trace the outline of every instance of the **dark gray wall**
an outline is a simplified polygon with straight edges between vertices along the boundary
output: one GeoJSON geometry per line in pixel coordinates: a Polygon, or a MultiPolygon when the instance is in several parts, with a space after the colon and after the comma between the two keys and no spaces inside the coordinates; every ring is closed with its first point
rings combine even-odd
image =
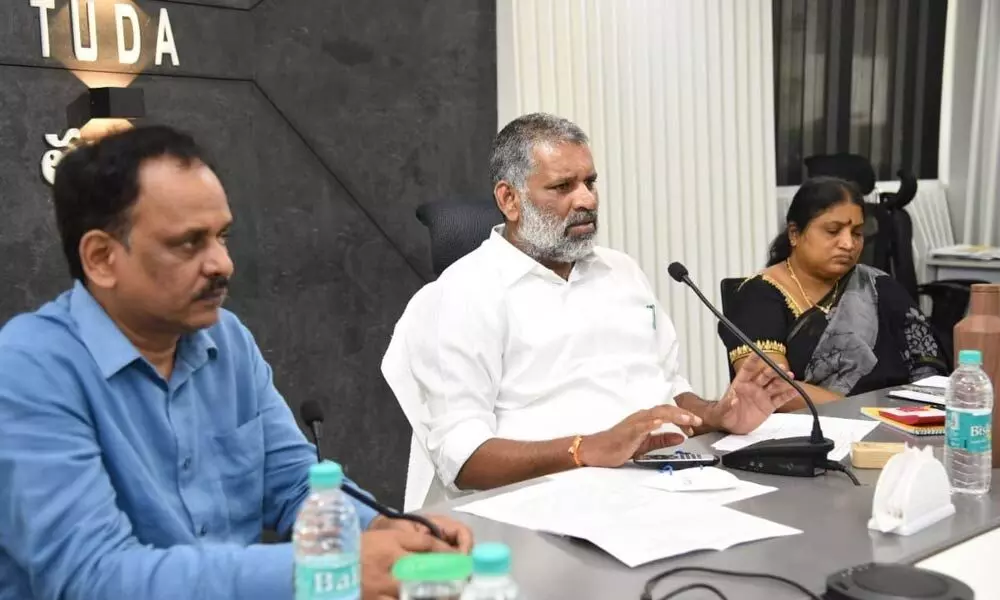
{"type": "MultiPolygon", "coordinates": [[[[352,476],[387,500],[401,505],[410,430],[378,370],[392,327],[412,294],[431,276],[426,232],[413,216],[416,205],[433,199],[488,195],[487,153],[496,125],[494,1],[440,0],[429,2],[302,0],[188,0],[181,2],[135,1],[148,16],[167,6],[182,66],[149,67],[131,84],[145,89],[148,121],[171,124],[192,132],[214,157],[238,221],[231,246],[237,268],[229,307],[244,318],[274,369],[277,385],[294,409],[306,398],[320,398],[327,412],[327,454],[344,462],[352,476]]],[[[85,87],[57,58],[68,53],[66,3],[59,0],[50,17],[54,59],[41,59],[36,10],[25,0],[4,0],[0,7],[0,250],[5,259],[0,264],[0,320],[36,307],[69,286],[51,213],[50,189],[40,176],[39,161],[46,148],[42,135],[65,131],[65,108],[85,87]]],[[[101,62],[86,69],[117,71],[113,24],[100,29],[101,62]]],[[[155,20],[143,25],[144,60],[152,55],[155,20]]]]}

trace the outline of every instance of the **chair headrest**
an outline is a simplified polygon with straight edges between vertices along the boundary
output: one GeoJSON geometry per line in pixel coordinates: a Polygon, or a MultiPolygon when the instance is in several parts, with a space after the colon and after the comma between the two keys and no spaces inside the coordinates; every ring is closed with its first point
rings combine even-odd
{"type": "Polygon", "coordinates": [[[504,216],[491,198],[489,201],[446,200],[427,203],[417,207],[416,214],[418,220],[428,228],[431,242],[432,268],[438,276],[450,265],[475,249],[489,237],[494,226],[504,222],[504,216]]]}
{"type": "Polygon", "coordinates": [[[899,210],[903,208],[913,200],[917,194],[918,186],[916,177],[909,173],[902,170],[898,170],[897,175],[900,179],[900,186],[897,192],[893,193],[882,193],[880,201],[884,204],[891,210],[899,210]]]}
{"type": "Polygon", "coordinates": [[[805,158],[805,163],[809,177],[824,176],[836,177],[855,183],[859,188],[862,194],[866,196],[874,190],[876,181],[876,175],[870,161],[862,155],[846,153],[824,155],[816,155],[805,158]]]}

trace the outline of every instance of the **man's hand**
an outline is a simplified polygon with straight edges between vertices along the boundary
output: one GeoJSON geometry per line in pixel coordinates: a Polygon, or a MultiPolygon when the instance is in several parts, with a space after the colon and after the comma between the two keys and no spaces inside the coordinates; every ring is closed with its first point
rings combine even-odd
{"type": "Polygon", "coordinates": [[[399,597],[399,584],[393,577],[391,572],[394,564],[401,558],[409,554],[427,552],[447,552],[455,550],[445,543],[427,534],[412,530],[408,531],[392,528],[386,529],[368,530],[362,534],[361,543],[362,600],[391,600],[399,597]]]}
{"type": "Polygon", "coordinates": [[[692,428],[701,424],[701,418],[687,411],[671,405],[662,405],[636,412],[610,429],[594,435],[584,437],[579,449],[579,457],[584,466],[601,467],[619,467],[629,460],[653,450],[682,443],[684,438],[676,433],[650,434],[666,422],[678,425],[688,436],[693,434],[692,428]]]}
{"type": "MultiPolygon", "coordinates": [[[[470,552],[473,544],[473,536],[471,530],[465,525],[457,520],[442,516],[425,516],[429,521],[438,527],[447,543],[451,545],[453,551],[464,553],[470,552]]],[[[370,523],[369,531],[390,530],[421,533],[429,536],[430,532],[425,526],[412,521],[401,519],[390,519],[380,515],[370,523]]]]}
{"type": "Polygon", "coordinates": [[[756,429],[777,409],[799,395],[788,383],[783,380],[762,360],[757,355],[753,355],[742,364],[733,381],[723,398],[710,408],[706,420],[715,427],[734,434],[746,434],[756,429]]]}

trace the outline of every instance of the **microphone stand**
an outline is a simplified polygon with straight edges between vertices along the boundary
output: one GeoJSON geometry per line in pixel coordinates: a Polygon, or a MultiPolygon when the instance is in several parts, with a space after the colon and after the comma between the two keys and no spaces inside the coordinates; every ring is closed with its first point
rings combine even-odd
{"type": "MultiPolygon", "coordinates": [[[[450,545],[450,543],[436,525],[424,517],[397,511],[376,501],[365,494],[344,482],[341,487],[342,491],[349,496],[387,518],[397,520],[406,520],[424,526],[436,538],[450,545]]],[[[322,462],[320,445],[321,435],[320,422],[315,420],[308,423],[315,444],[317,463],[322,462]]]]}
{"type": "Polygon", "coordinates": [[[722,458],[722,465],[733,469],[772,474],[806,477],[815,477],[829,469],[845,473],[855,485],[861,485],[856,477],[841,463],[829,459],[828,455],[835,445],[833,441],[823,435],[820,420],[815,404],[799,383],[794,380],[755,343],[712,304],[690,278],[687,270],[681,263],[673,262],[667,270],[673,279],[688,286],[719,321],[803,398],[813,418],[811,435],[791,438],[765,440],[725,454],[722,458]]]}

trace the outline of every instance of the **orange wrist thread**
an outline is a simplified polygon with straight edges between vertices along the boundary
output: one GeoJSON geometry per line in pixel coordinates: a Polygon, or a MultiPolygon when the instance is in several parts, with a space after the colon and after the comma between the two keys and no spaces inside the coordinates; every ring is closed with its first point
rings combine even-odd
{"type": "Polygon", "coordinates": [[[581,444],[583,440],[583,436],[577,435],[574,439],[569,451],[573,458],[574,462],[577,467],[583,467],[584,465],[582,461],[579,456],[579,449],[581,444]]]}

